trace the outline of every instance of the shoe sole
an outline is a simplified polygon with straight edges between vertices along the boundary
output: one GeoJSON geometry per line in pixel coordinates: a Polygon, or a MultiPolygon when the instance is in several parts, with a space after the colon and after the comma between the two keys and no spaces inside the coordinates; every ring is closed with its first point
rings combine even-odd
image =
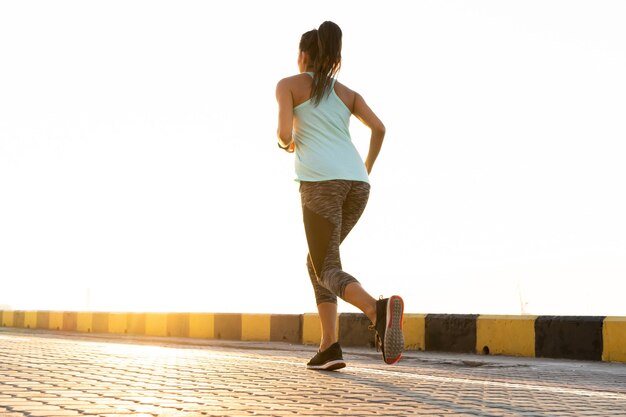
{"type": "Polygon", "coordinates": [[[401,359],[404,348],[403,321],[404,302],[400,296],[394,295],[389,298],[387,305],[386,318],[386,327],[384,341],[385,362],[388,364],[393,364],[397,362],[401,359]]]}
{"type": "Polygon", "coordinates": [[[332,371],[335,370],[340,369],[345,367],[346,365],[345,361],[341,360],[333,360],[335,361],[330,361],[321,365],[307,365],[307,369],[316,370],[332,371]]]}

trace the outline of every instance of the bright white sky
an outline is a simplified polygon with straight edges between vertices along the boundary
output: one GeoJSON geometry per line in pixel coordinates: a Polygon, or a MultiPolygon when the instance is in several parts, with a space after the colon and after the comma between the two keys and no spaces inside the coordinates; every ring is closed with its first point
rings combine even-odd
{"type": "MultiPolygon", "coordinates": [[[[330,19],[341,25],[344,33],[343,67],[338,79],[362,94],[388,127],[385,145],[372,174],[372,195],[364,216],[342,248],[344,268],[358,278],[373,296],[401,294],[410,313],[626,315],[623,293],[626,286],[626,122],[626,3],[622,1],[464,1],[375,2],[334,1],[309,3],[306,9],[290,1],[209,1],[0,2],[0,308],[125,311],[178,311],[302,313],[316,310],[305,266],[306,248],[297,185],[293,180],[293,156],[278,150],[275,137],[276,119],[275,82],[295,72],[299,35],[330,19]]],[[[353,139],[364,157],[369,134],[353,119],[353,139]]],[[[343,302],[339,311],[357,311],[343,302]]]]}

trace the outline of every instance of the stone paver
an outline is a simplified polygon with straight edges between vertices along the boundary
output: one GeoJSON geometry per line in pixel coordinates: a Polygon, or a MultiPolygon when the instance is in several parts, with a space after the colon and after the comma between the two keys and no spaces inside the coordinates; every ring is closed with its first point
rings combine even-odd
{"type": "Polygon", "coordinates": [[[344,349],[348,367],[338,372],[307,371],[305,365],[315,348],[283,344],[223,343],[188,345],[165,342],[166,346],[140,341],[118,340],[71,335],[58,335],[42,332],[14,332],[3,329],[0,333],[0,417],[131,416],[169,416],[174,417],[219,416],[553,416],[626,416],[626,365],[621,364],[409,352],[398,365],[386,366],[377,353],[363,349],[344,349]]]}

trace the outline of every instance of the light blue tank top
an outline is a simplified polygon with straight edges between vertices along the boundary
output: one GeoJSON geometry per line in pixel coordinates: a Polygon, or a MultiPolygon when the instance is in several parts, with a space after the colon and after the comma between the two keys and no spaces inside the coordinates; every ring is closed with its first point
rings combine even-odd
{"type": "MultiPolygon", "coordinates": [[[[294,116],[293,137],[296,143],[295,162],[295,168],[297,180],[314,182],[338,179],[370,182],[363,160],[352,142],[349,129],[350,111],[337,95],[334,90],[335,79],[331,84],[329,95],[324,96],[316,107],[310,98],[294,108],[294,116]]],[[[312,77],[314,73],[307,73],[312,77]]]]}

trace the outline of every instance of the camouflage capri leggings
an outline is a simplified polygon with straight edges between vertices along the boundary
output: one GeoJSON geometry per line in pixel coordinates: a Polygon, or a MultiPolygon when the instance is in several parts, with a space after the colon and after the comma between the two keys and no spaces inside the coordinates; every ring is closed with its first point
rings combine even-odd
{"type": "Polygon", "coordinates": [[[354,277],[342,270],[339,247],[342,242],[360,218],[366,206],[369,197],[370,187],[368,183],[360,181],[338,180],[315,182],[301,182],[300,190],[303,213],[303,219],[309,251],[307,258],[307,265],[310,278],[314,289],[317,305],[324,302],[337,303],[337,297],[343,298],[346,286],[353,282],[358,282],[354,277]]]}

